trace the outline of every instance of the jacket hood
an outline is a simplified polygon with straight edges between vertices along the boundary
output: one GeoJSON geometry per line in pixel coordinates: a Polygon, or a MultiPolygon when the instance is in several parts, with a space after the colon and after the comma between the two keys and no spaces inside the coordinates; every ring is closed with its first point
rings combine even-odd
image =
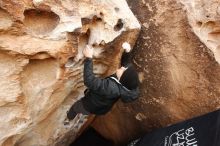
{"type": "Polygon", "coordinates": [[[121,98],[121,100],[124,102],[130,102],[136,100],[138,97],[140,92],[138,87],[135,89],[130,90],[123,86],[118,80],[118,79],[112,76],[110,78],[114,80],[118,83],[120,88],[119,87],[121,98]]]}
{"type": "Polygon", "coordinates": [[[120,90],[121,94],[121,100],[124,102],[130,102],[136,100],[139,96],[139,92],[140,94],[139,89],[140,88],[138,88],[131,90],[130,90],[123,88],[124,89],[120,90]]]}

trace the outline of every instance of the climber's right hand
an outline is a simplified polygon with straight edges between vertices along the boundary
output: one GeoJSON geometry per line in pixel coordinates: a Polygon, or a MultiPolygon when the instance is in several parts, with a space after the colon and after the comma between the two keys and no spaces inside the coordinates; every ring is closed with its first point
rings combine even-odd
{"type": "Polygon", "coordinates": [[[126,51],[124,52],[129,53],[131,51],[131,47],[129,43],[128,42],[124,42],[122,45],[122,48],[126,51]]]}
{"type": "Polygon", "coordinates": [[[83,51],[84,56],[88,58],[92,58],[93,56],[93,48],[91,46],[87,45],[86,46],[83,51]]]}

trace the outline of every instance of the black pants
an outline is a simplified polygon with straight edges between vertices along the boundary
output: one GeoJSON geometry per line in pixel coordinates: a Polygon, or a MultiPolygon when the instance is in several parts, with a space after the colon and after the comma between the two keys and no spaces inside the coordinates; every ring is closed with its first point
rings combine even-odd
{"type": "Polygon", "coordinates": [[[82,100],[81,99],[79,100],[73,104],[69,111],[67,113],[67,118],[70,120],[74,119],[76,115],[80,113],[84,115],[90,115],[90,111],[89,113],[84,107],[82,103],[82,100]]]}

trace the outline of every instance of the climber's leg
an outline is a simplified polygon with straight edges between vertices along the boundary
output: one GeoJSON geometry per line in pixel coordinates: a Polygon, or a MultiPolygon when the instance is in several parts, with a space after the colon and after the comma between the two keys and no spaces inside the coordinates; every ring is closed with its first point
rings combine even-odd
{"type": "Polygon", "coordinates": [[[84,115],[89,115],[90,113],[83,107],[82,100],[77,100],[79,101],[75,102],[67,113],[67,117],[69,120],[73,120],[76,116],[76,115],[80,113],[84,115]]]}

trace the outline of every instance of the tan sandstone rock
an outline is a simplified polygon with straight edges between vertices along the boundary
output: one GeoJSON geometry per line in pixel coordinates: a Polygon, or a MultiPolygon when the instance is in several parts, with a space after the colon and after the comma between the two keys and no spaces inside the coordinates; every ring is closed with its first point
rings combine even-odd
{"type": "Polygon", "coordinates": [[[180,0],[185,6],[189,20],[189,22],[192,28],[195,33],[200,39],[213,53],[217,62],[220,63],[220,2],[217,0],[180,0]]]}
{"type": "Polygon", "coordinates": [[[94,72],[102,77],[111,74],[118,66],[120,55],[122,51],[121,46],[124,41],[130,42],[133,47],[136,40],[140,27],[140,25],[128,6],[125,0],[104,0],[92,0],[94,1],[85,0],[76,1],[68,0],[0,0],[0,120],[0,146],[30,146],[67,145],[75,136],[78,131],[74,126],[74,121],[65,126],[63,122],[66,116],[66,112],[69,108],[78,98],[82,97],[84,88],[82,75],[83,63],[83,59],[82,50],[86,44],[93,45],[95,49],[95,57],[94,61],[95,65],[94,72]]]}

